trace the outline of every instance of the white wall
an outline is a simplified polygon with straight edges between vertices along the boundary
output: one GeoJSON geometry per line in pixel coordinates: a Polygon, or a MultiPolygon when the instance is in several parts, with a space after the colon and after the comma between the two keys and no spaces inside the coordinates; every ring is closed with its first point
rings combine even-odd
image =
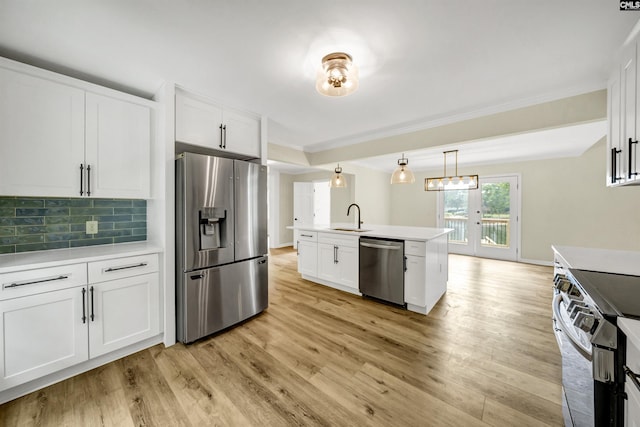
{"type": "MultiPolygon", "coordinates": [[[[495,175],[507,173],[520,173],[522,178],[521,255],[522,259],[548,262],[552,260],[551,244],[640,251],[640,186],[619,188],[607,188],[605,183],[606,155],[606,146],[604,138],[580,157],[534,161],[476,167],[459,168],[461,173],[477,173],[481,175],[495,175]]],[[[398,225],[436,226],[436,192],[424,192],[424,177],[441,174],[441,170],[432,173],[416,172],[416,184],[409,186],[393,186],[391,190],[391,224],[398,225]]]]}

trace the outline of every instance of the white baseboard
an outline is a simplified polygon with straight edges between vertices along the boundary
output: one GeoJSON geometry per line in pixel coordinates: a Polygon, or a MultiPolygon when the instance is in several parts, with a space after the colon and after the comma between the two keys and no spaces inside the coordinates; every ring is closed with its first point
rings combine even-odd
{"type": "Polygon", "coordinates": [[[551,261],[546,261],[530,259],[519,258],[518,262],[530,264],[545,266],[553,266],[553,262],[551,261]]]}
{"type": "Polygon", "coordinates": [[[286,247],[290,247],[293,246],[293,242],[287,242],[289,243],[284,243],[277,245],[271,246],[272,249],[277,249],[286,247]]]}

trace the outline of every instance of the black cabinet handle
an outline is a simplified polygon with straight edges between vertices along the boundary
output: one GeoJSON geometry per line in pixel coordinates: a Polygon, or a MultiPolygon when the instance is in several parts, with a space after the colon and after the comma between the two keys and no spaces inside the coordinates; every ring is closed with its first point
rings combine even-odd
{"type": "Polygon", "coordinates": [[[628,140],[628,178],[630,179],[633,177],[638,175],[638,172],[632,172],[633,162],[633,145],[638,143],[638,141],[633,141],[631,137],[628,140]]]}
{"type": "Polygon", "coordinates": [[[82,197],[83,194],[83,180],[84,170],[84,166],[82,163],[80,166],[80,192],[79,192],[82,197]]]}
{"type": "Polygon", "coordinates": [[[297,250],[297,254],[298,256],[300,255],[299,248],[299,241],[298,239],[296,246],[297,250]]]}
{"type": "Polygon", "coordinates": [[[338,246],[334,246],[334,264],[338,264],[338,246]]]}
{"type": "Polygon", "coordinates": [[[95,318],[94,313],[94,288],[92,285],[90,289],[91,303],[91,313],[90,317],[91,321],[94,321],[95,318]]]}
{"type": "Polygon", "coordinates": [[[612,148],[611,149],[611,183],[614,184],[619,180],[622,178],[618,177],[617,168],[617,155],[622,151],[614,147],[612,148]]]}
{"type": "Polygon", "coordinates": [[[406,256],[404,256],[403,262],[403,266],[405,273],[407,270],[407,260],[408,260],[406,256]]]}
{"type": "Polygon", "coordinates": [[[226,140],[227,136],[226,131],[226,125],[223,126],[224,134],[224,141],[223,148],[226,149],[226,140]]]}
{"type": "Polygon", "coordinates": [[[86,290],[83,286],[82,291],[82,322],[83,324],[86,323],[86,309],[85,298],[86,290]]]}
{"type": "Polygon", "coordinates": [[[91,191],[90,176],[91,169],[90,165],[87,165],[87,196],[89,196],[91,195],[91,191]]]}
{"type": "Polygon", "coordinates": [[[219,127],[220,131],[220,141],[219,146],[221,149],[224,148],[223,145],[223,126],[221,123],[219,127]]]}

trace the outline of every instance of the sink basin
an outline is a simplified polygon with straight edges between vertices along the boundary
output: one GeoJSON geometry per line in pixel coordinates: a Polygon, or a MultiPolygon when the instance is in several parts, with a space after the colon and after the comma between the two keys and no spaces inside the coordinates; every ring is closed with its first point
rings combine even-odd
{"type": "Polygon", "coordinates": [[[372,231],[370,230],[360,229],[350,228],[331,228],[331,230],[338,231],[357,232],[363,232],[372,231]]]}

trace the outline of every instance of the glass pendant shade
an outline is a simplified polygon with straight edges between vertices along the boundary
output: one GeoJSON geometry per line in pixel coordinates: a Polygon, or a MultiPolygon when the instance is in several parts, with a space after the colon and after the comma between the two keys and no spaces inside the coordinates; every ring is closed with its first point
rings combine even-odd
{"type": "Polygon", "coordinates": [[[439,177],[425,178],[425,191],[465,190],[478,189],[479,179],[478,175],[458,175],[457,166],[457,150],[444,151],[444,176],[439,177]],[[447,176],[447,170],[446,161],[448,153],[455,153],[455,174],[451,176],[447,176]]]}
{"type": "Polygon", "coordinates": [[[326,55],[322,59],[322,69],[318,71],[316,82],[316,90],[321,94],[327,96],[346,96],[356,91],[359,85],[358,80],[358,69],[353,63],[351,56],[342,52],[337,52],[326,55]]]}
{"type": "Polygon", "coordinates": [[[402,158],[398,160],[398,166],[391,176],[391,184],[400,184],[415,183],[415,177],[412,171],[408,167],[408,159],[404,158],[404,153],[402,158]]]}
{"type": "Polygon", "coordinates": [[[345,177],[342,174],[342,169],[339,165],[334,169],[334,173],[335,172],[330,181],[330,187],[333,188],[344,188],[347,186],[345,177]]]}

